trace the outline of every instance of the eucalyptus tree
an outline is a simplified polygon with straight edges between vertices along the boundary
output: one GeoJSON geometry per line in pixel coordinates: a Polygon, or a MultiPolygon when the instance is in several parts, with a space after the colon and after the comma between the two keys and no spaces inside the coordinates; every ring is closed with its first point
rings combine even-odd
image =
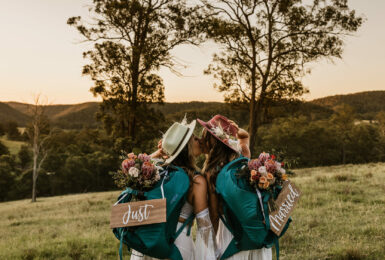
{"type": "Polygon", "coordinates": [[[34,103],[30,106],[29,111],[32,120],[30,124],[26,130],[28,138],[29,144],[32,149],[32,202],[36,202],[37,192],[37,180],[41,171],[42,166],[48,155],[50,151],[48,141],[52,133],[50,127],[49,122],[45,114],[46,113],[47,101],[42,100],[39,94],[34,96],[34,103]]]}
{"type": "Polygon", "coordinates": [[[66,23],[77,28],[78,32],[83,36],[85,41],[94,43],[92,49],[84,52],[83,56],[91,62],[83,67],[83,74],[90,76],[94,83],[91,92],[96,96],[100,96],[103,100],[99,114],[107,129],[116,136],[127,137],[131,140],[133,144],[144,137],[137,137],[156,124],[156,120],[160,115],[147,105],[154,103],[162,103],[164,99],[164,86],[162,78],[155,73],[163,66],[177,72],[178,63],[172,55],[171,50],[181,44],[195,44],[197,40],[198,25],[195,23],[196,7],[188,6],[185,0],[93,0],[90,10],[92,18],[89,22],[79,17],[70,17],[66,23]]]}
{"type": "Polygon", "coordinates": [[[222,51],[215,53],[212,62],[204,72],[213,75],[217,80],[215,87],[220,91],[225,93],[225,101],[235,103],[246,104],[249,112],[250,147],[253,151],[256,140],[256,130],[263,121],[264,110],[270,100],[286,98],[290,99],[297,98],[307,91],[302,82],[302,78],[305,74],[310,72],[308,64],[323,59],[342,58],[345,38],[358,30],[363,21],[362,17],[356,15],[355,11],[349,8],[347,0],[205,0],[201,0],[206,10],[206,32],[208,37],[221,46],[222,51]]]}

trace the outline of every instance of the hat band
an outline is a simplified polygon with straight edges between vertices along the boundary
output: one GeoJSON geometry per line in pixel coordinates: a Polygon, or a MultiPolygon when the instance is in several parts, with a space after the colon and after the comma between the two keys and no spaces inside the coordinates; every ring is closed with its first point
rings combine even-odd
{"type": "Polygon", "coordinates": [[[182,144],[189,131],[189,128],[186,128],[186,130],[181,140],[178,145],[173,151],[173,152],[167,155],[172,156],[174,155],[177,150],[178,152],[178,150],[182,144]]]}

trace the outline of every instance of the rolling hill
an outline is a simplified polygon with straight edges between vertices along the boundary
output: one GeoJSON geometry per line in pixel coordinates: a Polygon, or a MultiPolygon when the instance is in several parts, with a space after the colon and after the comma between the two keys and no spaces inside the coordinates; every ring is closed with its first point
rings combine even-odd
{"type": "Polygon", "coordinates": [[[368,91],[366,92],[361,92],[352,94],[342,95],[338,95],[330,96],[313,100],[311,103],[317,105],[328,108],[333,109],[339,105],[346,104],[352,106],[357,114],[361,115],[364,118],[369,119],[373,117],[377,113],[381,111],[385,111],[385,91],[368,91]]]}
{"type": "Polygon", "coordinates": [[[1,103],[0,101],[0,123],[5,123],[9,121],[14,121],[19,125],[24,126],[25,123],[29,120],[29,116],[22,112],[17,109],[14,108],[5,103],[1,103]]]}
{"type": "MultiPolygon", "coordinates": [[[[385,111],[385,91],[368,91],[351,94],[330,96],[313,100],[308,102],[299,102],[291,104],[277,104],[272,107],[272,116],[279,116],[291,114],[312,116],[310,118],[325,118],[331,115],[336,106],[343,104],[347,104],[353,107],[359,118],[364,119],[373,119],[379,111],[385,111]]],[[[245,125],[248,121],[245,110],[238,110],[227,104],[219,102],[203,102],[195,101],[193,102],[167,103],[162,105],[154,104],[153,107],[160,110],[166,117],[170,121],[178,121],[186,114],[192,118],[199,117],[203,119],[207,119],[218,113],[226,115],[238,121],[240,125],[245,125]]],[[[49,105],[46,110],[46,114],[54,125],[64,128],[80,128],[85,126],[94,127],[99,123],[95,120],[95,114],[98,109],[98,102],[88,102],[74,105],[49,105]]],[[[25,126],[29,119],[30,104],[15,102],[0,103],[0,122],[5,122],[11,120],[15,121],[21,126],[25,126]]]]}

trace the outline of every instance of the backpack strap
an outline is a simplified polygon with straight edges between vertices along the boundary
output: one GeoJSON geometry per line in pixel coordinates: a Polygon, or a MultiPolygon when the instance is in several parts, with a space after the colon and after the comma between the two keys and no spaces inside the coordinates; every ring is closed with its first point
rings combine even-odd
{"type": "Polygon", "coordinates": [[[277,236],[274,241],[274,243],[276,251],[276,259],[279,260],[279,240],[277,236]]]}
{"type": "MultiPolygon", "coordinates": [[[[225,226],[231,233],[234,237],[233,238],[230,242],[226,249],[220,258],[221,260],[224,259],[225,259],[241,251],[239,249],[237,246],[238,242],[235,239],[234,232],[233,230],[226,220],[221,214],[219,217],[225,226]]],[[[224,202],[223,204],[224,214],[226,214],[227,210],[226,204],[224,202]]]]}
{"type": "Polygon", "coordinates": [[[220,258],[220,260],[226,259],[227,258],[241,251],[238,249],[236,240],[233,238],[227,247],[225,251],[220,258]]]}
{"type": "MultiPolygon", "coordinates": [[[[187,225],[191,224],[191,223],[195,217],[195,215],[193,214],[189,216],[182,225],[175,233],[172,237],[173,239],[174,242],[176,239],[187,225]]],[[[188,231],[188,234],[186,235],[190,235],[191,225],[188,231]]]]}
{"type": "MultiPolygon", "coordinates": [[[[120,240],[119,250],[119,254],[120,260],[124,259],[123,258],[123,238],[125,234],[125,228],[122,228],[120,240]]],[[[129,247],[128,250],[130,250],[129,247]]]]}

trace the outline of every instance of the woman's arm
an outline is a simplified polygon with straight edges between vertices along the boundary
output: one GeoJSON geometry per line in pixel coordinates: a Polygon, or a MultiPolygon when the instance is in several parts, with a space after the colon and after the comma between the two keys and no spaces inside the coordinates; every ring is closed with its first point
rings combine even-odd
{"type": "Polygon", "coordinates": [[[210,178],[208,174],[206,176],[207,190],[208,196],[206,195],[208,199],[208,205],[210,216],[210,217],[215,233],[217,233],[219,222],[219,203],[218,196],[215,191],[215,185],[214,187],[211,183],[210,185],[210,178]]]}
{"type": "Polygon", "coordinates": [[[195,254],[195,259],[216,260],[218,256],[217,248],[215,240],[215,234],[212,223],[211,218],[211,214],[208,208],[207,195],[208,195],[207,184],[206,179],[202,176],[199,175],[194,178],[192,186],[194,212],[196,216],[197,229],[195,245],[196,246],[194,256],[195,254]]]}
{"type": "Polygon", "coordinates": [[[230,120],[229,120],[232,125],[237,128],[237,139],[238,139],[241,150],[241,154],[249,159],[251,156],[249,145],[250,140],[249,139],[249,135],[247,131],[239,127],[234,121],[230,120]]]}

